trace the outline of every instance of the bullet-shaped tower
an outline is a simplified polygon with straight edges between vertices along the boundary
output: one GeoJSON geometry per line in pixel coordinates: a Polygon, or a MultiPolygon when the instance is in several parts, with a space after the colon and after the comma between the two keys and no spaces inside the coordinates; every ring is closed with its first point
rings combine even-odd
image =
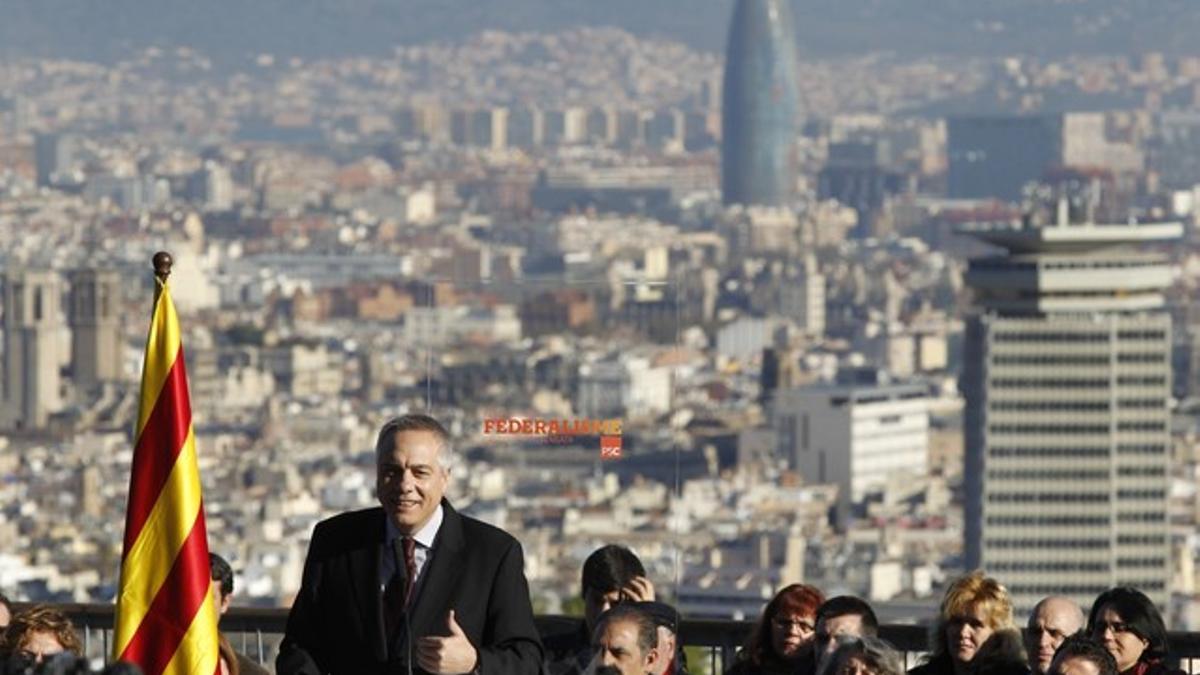
{"type": "Polygon", "coordinates": [[[722,186],[724,204],[783,206],[791,202],[796,182],[796,160],[794,148],[798,102],[796,49],[792,17],[787,0],[738,0],[732,17],[727,47],[723,92],[722,186]]]}

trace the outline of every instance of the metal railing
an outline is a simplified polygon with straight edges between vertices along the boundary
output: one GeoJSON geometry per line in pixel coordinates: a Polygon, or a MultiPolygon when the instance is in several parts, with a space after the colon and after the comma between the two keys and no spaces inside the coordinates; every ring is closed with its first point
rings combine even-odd
{"type": "MultiPolygon", "coordinates": [[[[286,625],[287,609],[235,607],[222,616],[220,627],[234,648],[272,669],[275,654],[286,625]]],[[[738,648],[745,640],[753,626],[751,621],[684,619],[680,626],[679,639],[684,648],[697,647],[706,650],[706,663],[689,663],[693,672],[722,673],[731,664],[738,648]]],[[[55,606],[66,614],[76,626],[84,643],[85,653],[89,658],[108,660],[112,648],[113,606],[96,604],[64,604],[55,606]]],[[[912,667],[927,650],[929,631],[928,626],[891,624],[880,627],[880,636],[904,655],[906,667],[912,667]]],[[[1171,651],[1169,662],[1176,663],[1188,673],[1200,673],[1200,632],[1169,632],[1171,651]]],[[[581,622],[580,618],[541,614],[536,620],[539,630],[545,633],[552,627],[561,629],[564,623],[581,622]]],[[[14,608],[19,610],[22,604],[18,602],[14,608]]]]}

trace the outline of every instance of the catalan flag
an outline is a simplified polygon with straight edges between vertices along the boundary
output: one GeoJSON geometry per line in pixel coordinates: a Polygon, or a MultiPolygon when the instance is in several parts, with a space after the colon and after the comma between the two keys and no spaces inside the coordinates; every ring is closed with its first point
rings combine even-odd
{"type": "Polygon", "coordinates": [[[138,664],[147,675],[214,675],[219,669],[217,614],[212,598],[206,529],[183,351],[178,320],[166,281],[161,277],[148,337],[144,362],[135,449],[133,455],[115,625],[114,658],[138,664]]]}

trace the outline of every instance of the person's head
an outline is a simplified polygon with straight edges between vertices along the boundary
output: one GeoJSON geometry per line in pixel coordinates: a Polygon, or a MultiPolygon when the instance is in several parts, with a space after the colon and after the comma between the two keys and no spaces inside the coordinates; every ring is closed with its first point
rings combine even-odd
{"type": "Polygon", "coordinates": [[[1014,628],[1012,604],[1006,589],[996,580],[986,576],[980,571],[974,571],[955,580],[945,592],[941,605],[933,641],[931,659],[946,657],[961,666],[970,663],[984,643],[998,630],[1014,628]]]}
{"type": "Polygon", "coordinates": [[[1025,645],[1030,669],[1034,675],[1046,675],[1055,652],[1065,639],[1082,630],[1086,621],[1082,610],[1072,599],[1062,596],[1051,596],[1041,600],[1035,606],[1029,618],[1025,638],[1025,645]]]}
{"type": "Polygon", "coordinates": [[[402,534],[414,534],[429,521],[442,499],[449,482],[452,454],[450,435],[438,421],[428,415],[408,414],[389,420],[381,429],[376,444],[377,474],[376,486],[377,498],[396,527],[402,534]]]}
{"type": "Polygon", "coordinates": [[[584,562],[581,578],[581,594],[584,601],[585,622],[589,630],[594,630],[598,619],[603,613],[626,598],[622,597],[622,589],[626,587],[633,578],[646,576],[646,572],[640,559],[626,547],[610,544],[595,550],[584,562]]]}
{"type": "Polygon", "coordinates": [[[1048,675],[1118,675],[1117,662],[1101,642],[1082,634],[1076,634],[1065,639],[1058,648],[1047,670],[1048,675]]]}
{"type": "Polygon", "coordinates": [[[903,675],[905,671],[902,658],[889,644],[872,635],[856,636],[842,635],[834,640],[835,648],[825,659],[823,666],[819,671],[819,675],[903,675]]]}
{"type": "Polygon", "coordinates": [[[213,583],[212,589],[214,605],[221,616],[230,608],[234,586],[234,576],[232,568],[224,558],[214,553],[210,553],[210,577],[213,583]]]}
{"type": "Polygon", "coordinates": [[[12,607],[10,599],[2,593],[0,593],[0,634],[7,627],[11,620],[12,616],[12,607]]]}
{"type": "Polygon", "coordinates": [[[1088,618],[1088,634],[1102,643],[1115,659],[1119,671],[1126,671],[1140,661],[1154,661],[1166,656],[1168,649],[1167,635],[1163,619],[1151,600],[1141,592],[1131,587],[1117,587],[1104,592],[1094,602],[1088,618]]]}
{"type": "Polygon", "coordinates": [[[794,662],[808,654],[814,636],[816,611],[826,598],[818,588],[804,584],[792,584],[780,590],[766,605],[760,618],[751,632],[742,653],[742,657],[759,666],[769,665],[780,662],[794,662]]]}
{"type": "Polygon", "coordinates": [[[619,604],[606,612],[600,617],[592,639],[592,644],[597,666],[596,675],[655,675],[659,669],[658,636],[657,628],[651,616],[632,604],[619,604]]]}
{"type": "Polygon", "coordinates": [[[814,651],[815,658],[819,659],[834,652],[838,646],[837,637],[842,636],[853,637],[878,636],[878,620],[872,608],[866,601],[854,596],[837,596],[826,601],[816,611],[814,651]]]}
{"type": "Polygon", "coordinates": [[[30,662],[39,664],[47,659],[63,652],[69,652],[77,656],[82,656],[82,646],[70,620],[58,610],[42,605],[33,605],[15,614],[8,626],[0,636],[0,653],[14,655],[30,662]]]}
{"type": "Polygon", "coordinates": [[[656,672],[652,675],[666,675],[673,671],[678,653],[677,644],[677,634],[679,619],[677,611],[671,606],[665,603],[657,601],[641,601],[630,604],[648,615],[655,624],[657,637],[656,648],[658,656],[656,672]]]}

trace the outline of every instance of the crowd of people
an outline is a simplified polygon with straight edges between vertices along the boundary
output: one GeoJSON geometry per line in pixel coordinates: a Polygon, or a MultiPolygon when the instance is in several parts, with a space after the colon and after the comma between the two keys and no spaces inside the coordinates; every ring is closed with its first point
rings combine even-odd
{"type": "MultiPolygon", "coordinates": [[[[995,579],[976,571],[958,578],[947,588],[933,625],[928,651],[922,662],[906,672],[910,675],[1180,675],[1167,665],[1167,632],[1161,614],[1145,594],[1129,586],[1110,589],[1096,598],[1087,614],[1069,598],[1058,596],[1045,598],[1034,607],[1023,634],[1015,623],[1012,604],[1005,588],[995,579]]],[[[900,675],[905,672],[903,659],[895,649],[878,638],[878,621],[870,605],[858,598],[845,595],[827,599],[813,586],[795,584],[782,589],[768,604],[728,675],[900,675]]]]}
{"type": "MultiPolygon", "coordinates": [[[[457,512],[445,497],[455,459],[450,433],[433,417],[414,413],[392,419],[381,429],[376,444],[376,508],[340,514],[315,525],[302,578],[275,664],[280,675],[687,675],[678,613],[658,597],[641,561],[627,548],[611,544],[594,551],[583,564],[580,587],[585,612],[582,622],[535,626],[521,547],[507,532],[457,512]]],[[[1179,675],[1167,666],[1168,645],[1164,621],[1150,599],[1136,589],[1118,586],[1099,595],[1087,614],[1068,597],[1047,597],[1034,608],[1023,636],[1015,623],[1011,598],[998,581],[976,571],[955,580],[947,588],[932,630],[927,656],[908,673],[912,675],[1179,675]]],[[[879,622],[873,608],[859,597],[828,597],[812,585],[792,584],[770,599],[726,675],[903,675],[906,664],[900,654],[879,636],[879,622]]],[[[14,614],[10,603],[0,595],[0,674],[34,672],[49,662],[81,656],[81,645],[69,620],[54,608],[31,605],[14,614]]],[[[233,591],[233,573],[227,562],[215,555],[210,558],[215,606],[224,614],[233,591]]],[[[237,652],[220,636],[220,675],[262,675],[263,667],[237,652]]]]}

